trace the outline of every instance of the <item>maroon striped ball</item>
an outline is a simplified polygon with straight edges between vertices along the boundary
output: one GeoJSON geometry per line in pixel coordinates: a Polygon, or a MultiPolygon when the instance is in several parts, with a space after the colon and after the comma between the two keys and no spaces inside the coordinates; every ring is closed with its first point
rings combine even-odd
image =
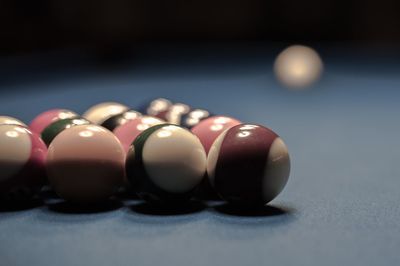
{"type": "Polygon", "coordinates": [[[243,205],[252,205],[257,206],[264,205],[276,197],[283,189],[287,182],[290,171],[290,161],[288,151],[286,146],[282,139],[273,131],[265,127],[259,125],[243,124],[239,124],[227,130],[218,137],[213,144],[209,152],[207,169],[210,182],[218,193],[223,199],[232,203],[243,205]]]}

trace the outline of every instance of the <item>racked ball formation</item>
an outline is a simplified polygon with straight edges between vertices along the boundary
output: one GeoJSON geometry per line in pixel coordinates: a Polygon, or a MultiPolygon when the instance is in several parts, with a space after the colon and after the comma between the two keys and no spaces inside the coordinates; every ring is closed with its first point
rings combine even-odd
{"type": "Polygon", "coordinates": [[[54,109],[39,114],[32,122],[29,127],[18,119],[7,116],[0,116],[0,199],[17,200],[35,197],[43,186],[48,185],[63,199],[71,203],[81,205],[96,204],[106,201],[118,191],[134,192],[145,201],[161,206],[185,206],[193,197],[204,200],[221,198],[231,203],[253,207],[263,206],[277,196],[282,190],[287,182],[290,169],[290,162],[287,147],[281,138],[271,130],[260,125],[243,124],[237,119],[225,116],[215,116],[206,110],[192,107],[181,103],[174,103],[162,97],[149,102],[137,111],[131,109],[126,105],[114,102],[103,102],[92,107],[81,116],[72,111],[64,109],[54,109]]]}

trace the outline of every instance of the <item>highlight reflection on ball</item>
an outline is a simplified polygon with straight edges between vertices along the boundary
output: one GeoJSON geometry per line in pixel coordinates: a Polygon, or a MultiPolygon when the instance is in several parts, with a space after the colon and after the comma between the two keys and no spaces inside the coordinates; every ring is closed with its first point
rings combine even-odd
{"type": "Polygon", "coordinates": [[[274,68],[275,74],[277,78],[283,85],[293,89],[302,89],[311,85],[318,80],[323,70],[323,63],[320,57],[316,51],[309,47],[300,45],[294,45],[287,48],[281,52],[278,56],[275,61],[274,68]]]}

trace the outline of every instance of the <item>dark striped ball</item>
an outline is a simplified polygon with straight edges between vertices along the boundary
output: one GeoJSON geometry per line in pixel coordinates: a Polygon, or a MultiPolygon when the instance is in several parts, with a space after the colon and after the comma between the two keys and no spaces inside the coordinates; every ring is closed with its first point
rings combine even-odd
{"type": "Polygon", "coordinates": [[[126,163],[126,170],[128,179],[134,189],[140,197],[149,202],[157,204],[178,204],[190,199],[194,190],[201,182],[204,176],[206,169],[206,155],[203,147],[198,138],[189,131],[176,125],[168,124],[161,124],[151,127],[144,131],[136,138],[127,154],[126,163]]]}
{"type": "Polygon", "coordinates": [[[91,123],[89,121],[85,119],[80,117],[75,117],[77,118],[69,118],[56,121],[52,123],[43,130],[41,134],[41,137],[47,146],[49,146],[53,139],[59,134],[63,131],[72,127],[79,125],[86,125],[91,123]]]}
{"type": "Polygon", "coordinates": [[[128,110],[126,112],[112,116],[105,120],[101,125],[102,126],[112,131],[118,127],[122,125],[123,125],[129,121],[133,120],[140,117],[141,115],[141,113],[134,110],[128,110]]]}
{"type": "Polygon", "coordinates": [[[290,168],[290,162],[287,147],[281,138],[271,130],[259,125],[241,124],[233,127],[227,130],[216,139],[211,148],[208,155],[207,170],[210,182],[218,193],[223,199],[236,204],[257,206],[264,205],[276,197],[282,190],[286,184],[289,176],[290,168]]]}
{"type": "Polygon", "coordinates": [[[181,117],[181,121],[180,122],[183,127],[188,128],[190,129],[198,124],[203,120],[213,115],[208,111],[204,109],[200,109],[196,108],[191,110],[186,114],[181,117]]]}

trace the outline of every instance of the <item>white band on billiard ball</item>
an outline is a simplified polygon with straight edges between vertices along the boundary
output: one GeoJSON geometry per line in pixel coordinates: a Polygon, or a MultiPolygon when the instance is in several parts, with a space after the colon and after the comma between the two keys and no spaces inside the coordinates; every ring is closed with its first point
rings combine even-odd
{"type": "Polygon", "coordinates": [[[142,155],[144,167],[148,176],[153,183],[165,191],[172,193],[183,193],[191,191],[194,187],[200,183],[203,177],[206,166],[206,156],[202,145],[198,139],[189,131],[173,125],[168,125],[153,132],[147,139],[143,147],[142,155]],[[171,138],[171,133],[176,136],[171,138]]]}
{"type": "Polygon", "coordinates": [[[18,125],[26,127],[28,126],[20,120],[16,118],[8,116],[0,116],[0,125],[6,124],[11,125],[18,125]]]}
{"type": "Polygon", "coordinates": [[[31,139],[29,135],[23,127],[14,125],[0,125],[0,148],[1,146],[0,153],[0,181],[6,180],[16,174],[25,166],[28,161],[30,157],[32,148],[32,144],[31,139]]]}
{"type": "Polygon", "coordinates": [[[265,169],[264,173],[263,184],[263,197],[265,202],[269,202],[279,194],[283,189],[287,183],[290,171],[290,162],[289,155],[287,147],[283,141],[279,136],[273,142],[270,148],[265,169]]]}
{"type": "Polygon", "coordinates": [[[261,126],[253,125],[239,125],[224,131],[214,142],[210,149],[208,156],[207,167],[208,177],[211,184],[223,198],[229,201],[239,202],[249,204],[263,204],[267,203],[273,199],[282,191],[288,180],[290,169],[290,161],[287,147],[281,138],[270,130],[261,126]]]}
{"type": "Polygon", "coordinates": [[[83,117],[91,122],[95,124],[100,124],[112,116],[120,114],[130,109],[126,106],[122,104],[114,102],[105,102],[93,106],[86,111],[82,116],[83,117]]]}
{"type": "Polygon", "coordinates": [[[208,154],[207,165],[207,172],[209,180],[212,186],[214,186],[215,172],[216,167],[220,151],[220,149],[228,129],[227,129],[219,135],[212,145],[210,149],[208,154]]]}

